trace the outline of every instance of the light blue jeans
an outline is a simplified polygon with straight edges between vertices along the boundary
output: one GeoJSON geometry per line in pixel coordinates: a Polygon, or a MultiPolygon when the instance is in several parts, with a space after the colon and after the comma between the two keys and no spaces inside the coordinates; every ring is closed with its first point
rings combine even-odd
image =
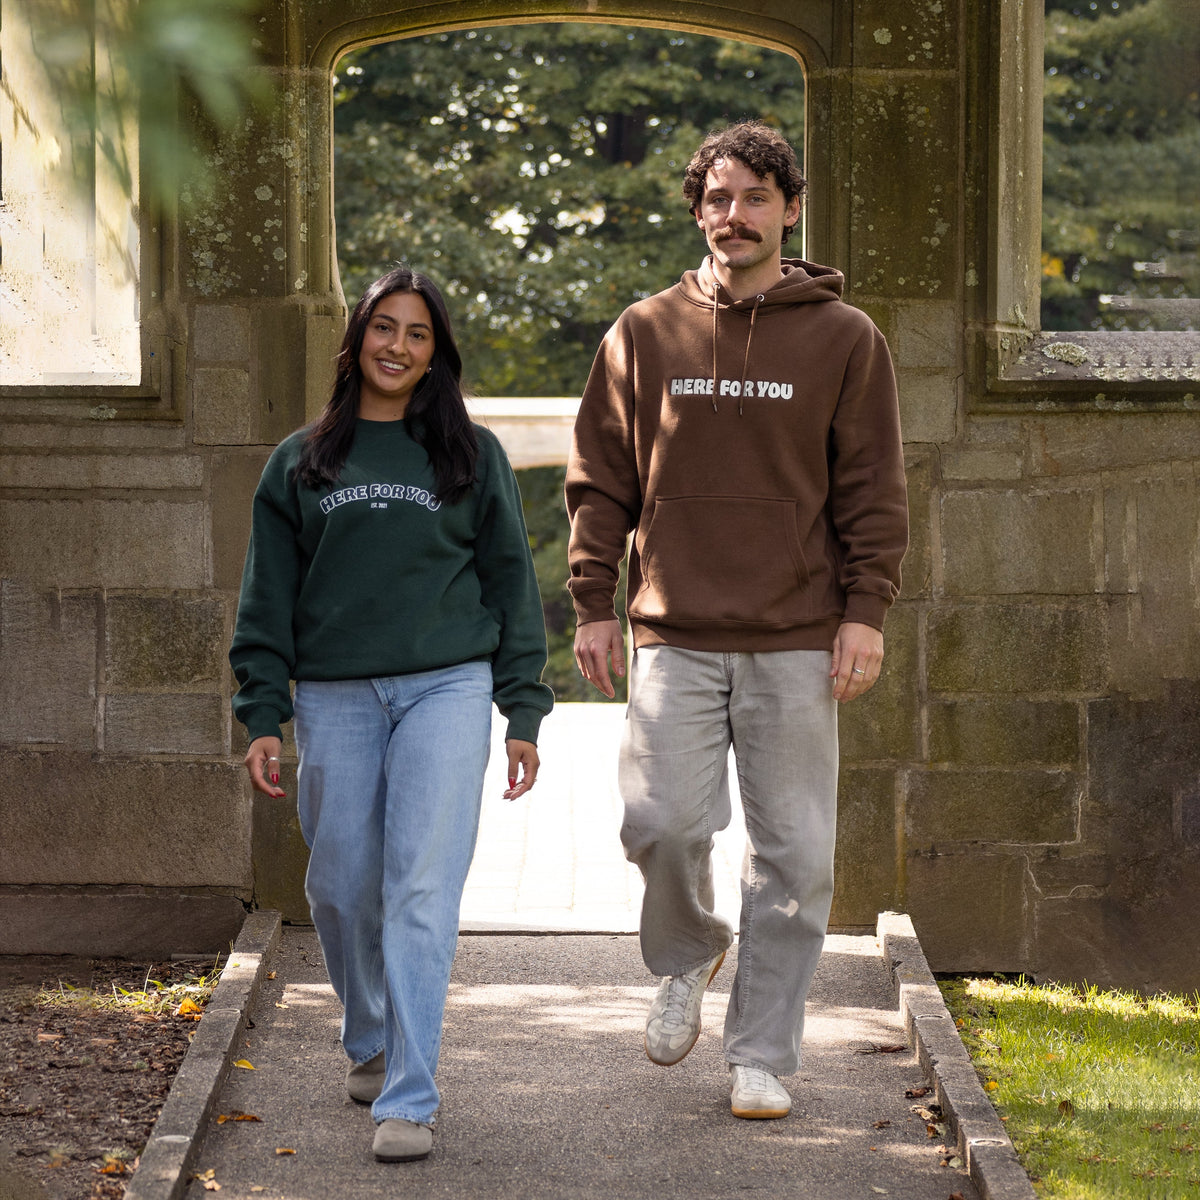
{"type": "Polygon", "coordinates": [[[490,740],[492,681],[490,664],[474,662],[440,670],[378,679],[296,683],[295,734],[299,754],[298,804],[301,829],[311,851],[305,889],[333,988],[344,1006],[341,1043],[352,1062],[364,1063],[384,1051],[387,1069],[382,1092],[371,1110],[376,1123],[392,1117],[432,1124],[440,1099],[434,1082],[463,889],[474,849],[490,740]]]}
{"type": "Polygon", "coordinates": [[[798,1070],[806,999],[822,949],[832,900],[838,763],[837,715],[830,677],[831,654],[817,651],[750,653],[700,652],[657,645],[636,650],[630,673],[630,697],[619,765],[619,786],[626,809],[621,834],[627,857],[639,866],[646,883],[640,928],[643,957],[650,970],[660,976],[679,975],[715,957],[733,942],[732,928],[713,912],[712,835],[730,822],[731,806],[727,774],[728,752],[733,747],[748,839],[742,876],[738,963],[725,1023],[724,1048],[726,1060],[783,1075],[798,1070]]]}

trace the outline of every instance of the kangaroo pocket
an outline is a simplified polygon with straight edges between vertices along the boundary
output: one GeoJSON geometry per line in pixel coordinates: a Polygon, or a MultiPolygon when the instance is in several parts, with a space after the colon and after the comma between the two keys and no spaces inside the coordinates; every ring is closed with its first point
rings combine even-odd
{"type": "Polygon", "coordinates": [[[697,623],[729,627],[786,627],[811,618],[810,582],[797,527],[795,501],[781,499],[696,496],[656,500],[649,524],[637,539],[642,580],[630,609],[631,616],[676,626],[697,623]]]}

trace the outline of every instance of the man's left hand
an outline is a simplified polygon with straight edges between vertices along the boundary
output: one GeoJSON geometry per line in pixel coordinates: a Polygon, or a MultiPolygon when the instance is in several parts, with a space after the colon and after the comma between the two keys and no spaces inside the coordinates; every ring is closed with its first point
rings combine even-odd
{"type": "Polygon", "coordinates": [[[830,675],[833,680],[833,698],[840,702],[847,702],[868,691],[879,677],[883,659],[883,634],[871,626],[854,622],[845,622],[839,628],[835,636],[830,675]]]}

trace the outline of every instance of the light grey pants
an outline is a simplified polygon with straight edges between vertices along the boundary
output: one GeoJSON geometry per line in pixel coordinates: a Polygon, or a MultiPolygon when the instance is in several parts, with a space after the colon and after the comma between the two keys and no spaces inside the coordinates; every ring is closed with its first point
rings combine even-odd
{"type": "Polygon", "coordinates": [[[726,1060],[783,1075],[798,1069],[806,998],[822,950],[832,897],[838,755],[836,702],[831,698],[830,653],[817,651],[750,653],[699,652],[662,646],[638,649],[631,664],[629,702],[619,762],[619,783],[625,810],[621,836],[627,858],[638,865],[646,882],[640,927],[643,958],[655,975],[678,975],[708,961],[732,944],[732,928],[713,912],[712,835],[729,824],[728,751],[733,746],[748,838],[742,875],[738,965],[726,1018],[724,1048],[726,1060]]]}

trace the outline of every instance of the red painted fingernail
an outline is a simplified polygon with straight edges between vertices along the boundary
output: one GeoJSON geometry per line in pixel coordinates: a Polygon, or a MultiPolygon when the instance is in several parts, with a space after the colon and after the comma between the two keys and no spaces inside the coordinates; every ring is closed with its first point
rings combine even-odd
{"type": "Polygon", "coordinates": [[[272,784],[278,784],[279,780],[279,775],[276,773],[271,775],[271,780],[272,784]]]}
{"type": "Polygon", "coordinates": [[[510,789],[516,786],[517,781],[516,777],[509,777],[508,782],[510,789]]]}

